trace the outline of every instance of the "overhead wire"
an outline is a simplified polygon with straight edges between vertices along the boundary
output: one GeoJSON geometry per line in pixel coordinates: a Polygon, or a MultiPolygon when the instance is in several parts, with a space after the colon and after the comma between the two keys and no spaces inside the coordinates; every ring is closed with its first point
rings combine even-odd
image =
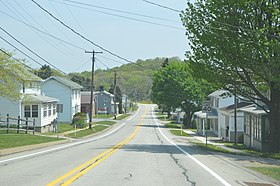
{"type": "Polygon", "coordinates": [[[74,72],[80,69],[90,62],[91,58],[90,59],[77,68],[76,68],[70,72],[74,72]]]}
{"type": "Polygon", "coordinates": [[[27,54],[18,48],[8,41],[1,36],[0,37],[0,38],[10,45],[15,49],[30,59],[41,66],[42,66],[44,65],[33,58],[31,57],[27,54]]]}
{"type": "Polygon", "coordinates": [[[4,50],[0,48],[0,51],[11,58],[19,63],[20,63],[31,70],[32,70],[34,69],[30,67],[18,59],[14,57],[10,54],[4,50]]]}
{"type": "Polygon", "coordinates": [[[57,70],[63,73],[63,74],[67,74],[66,73],[58,68],[48,61],[43,58],[35,52],[21,42],[17,39],[4,29],[0,26],[0,29],[12,38],[21,45],[33,54],[42,60],[46,63],[48,64],[57,70]]]}
{"type": "MultiPolygon", "coordinates": [[[[174,29],[179,30],[185,30],[182,28],[177,27],[164,24],[148,21],[140,19],[124,16],[112,13],[104,12],[105,11],[96,10],[88,8],[75,5],[69,4],[67,4],[67,5],[79,8],[88,10],[100,13],[103,13],[104,14],[113,16],[127,19],[131,20],[145,23],[154,25],[161,26],[174,29]]],[[[53,1],[58,3],[62,3],[63,2],[58,2],[53,0],[53,1]]]]}
{"type": "Polygon", "coordinates": [[[0,14],[1,13],[19,22],[20,22],[25,25],[32,28],[33,29],[38,31],[55,39],[67,44],[71,46],[81,50],[83,51],[87,50],[77,45],[71,43],[55,36],[50,34],[35,27],[19,19],[15,18],[15,17],[8,14],[0,10],[0,14]]]}
{"type": "MultiPolygon", "coordinates": [[[[59,18],[64,21],[62,15],[59,13],[62,11],[58,11],[56,7],[55,7],[51,1],[48,1],[50,5],[53,9],[59,18]]],[[[60,29],[56,26],[55,26],[57,30],[61,33],[62,33],[63,36],[67,38],[67,40],[71,40],[73,39],[69,37],[65,32],[61,31],[61,29],[60,29]]],[[[47,15],[45,14],[48,19],[53,23],[54,20],[50,20],[52,19],[47,15]]],[[[81,42],[82,43],[83,41],[80,37],[79,39],[81,42]]],[[[68,7],[67,9],[69,9],[68,7]]]]}
{"type": "MultiPolygon", "coordinates": [[[[46,39],[41,35],[35,31],[34,30],[32,31],[36,34],[43,40],[50,45],[55,48],[59,51],[63,53],[69,55],[67,54],[71,54],[70,52],[66,53],[68,52],[64,51],[60,48],[55,45],[57,44],[52,43],[51,40],[48,40],[46,39]]],[[[13,6],[13,5],[9,3],[9,5],[13,8],[11,9],[15,11],[11,11],[15,14],[15,12],[20,16],[16,16],[20,18],[18,19],[23,19],[31,25],[32,25],[32,24],[24,15],[19,12],[21,11],[16,10],[18,9],[13,6]]],[[[24,12],[33,19],[36,23],[42,27],[30,14],[25,11],[25,9],[21,7],[21,5],[14,0],[13,0],[16,4],[16,6],[22,9],[23,9],[24,12]]],[[[3,5],[3,2],[2,3],[3,5]]]]}
{"type": "Polygon", "coordinates": [[[68,25],[64,23],[64,22],[60,20],[47,10],[44,8],[38,3],[34,0],[30,0],[35,4],[41,9],[48,14],[54,19],[70,30],[77,35],[93,45],[110,54],[113,56],[114,56],[127,62],[135,64],[142,67],[144,66],[137,64],[132,61],[125,58],[119,55],[114,53],[98,44],[97,44],[81,34],[68,25]]]}
{"type": "Polygon", "coordinates": [[[166,6],[156,3],[146,0],[141,0],[145,2],[159,7],[170,10],[171,11],[177,12],[181,13],[182,11],[172,8],[166,6]]]}
{"type": "MultiPolygon", "coordinates": [[[[65,1],[68,2],[81,5],[93,7],[105,10],[113,11],[115,12],[128,14],[136,16],[148,18],[153,19],[164,21],[166,21],[178,23],[178,21],[168,19],[164,18],[157,17],[153,16],[147,15],[136,13],[126,11],[122,10],[114,9],[101,6],[94,5],[92,4],[79,2],[71,0],[63,0],[65,3],[65,1]]],[[[56,0],[52,0],[50,1],[54,1],[56,0]]]]}

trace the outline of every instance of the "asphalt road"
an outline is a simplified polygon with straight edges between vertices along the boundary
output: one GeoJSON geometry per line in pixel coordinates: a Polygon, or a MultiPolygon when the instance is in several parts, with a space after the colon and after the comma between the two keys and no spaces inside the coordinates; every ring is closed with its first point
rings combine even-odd
{"type": "Polygon", "coordinates": [[[140,105],[138,112],[132,117],[125,121],[119,123],[109,130],[104,133],[83,140],[79,140],[66,144],[9,155],[0,157],[0,186],[25,185],[31,186],[34,185],[100,185],[122,185],[153,185],[179,186],[182,185],[212,185],[216,186],[223,185],[249,185],[248,182],[263,183],[272,183],[273,180],[251,171],[219,156],[214,155],[193,147],[180,138],[174,136],[155,119],[152,105],[140,105]]]}

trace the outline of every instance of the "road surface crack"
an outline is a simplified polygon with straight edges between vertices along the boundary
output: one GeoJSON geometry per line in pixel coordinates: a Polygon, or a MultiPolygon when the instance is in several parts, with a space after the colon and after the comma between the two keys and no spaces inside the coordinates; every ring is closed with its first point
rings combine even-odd
{"type": "Polygon", "coordinates": [[[123,179],[130,180],[131,180],[132,176],[133,175],[129,173],[129,176],[123,179]]]}
{"type": "Polygon", "coordinates": [[[183,172],[182,173],[188,182],[191,183],[191,186],[195,186],[196,184],[196,182],[190,180],[188,175],[187,174],[188,170],[184,167],[182,167],[184,166],[180,164],[178,159],[175,158],[173,154],[170,153],[170,157],[173,159],[177,166],[183,170],[183,172]]]}

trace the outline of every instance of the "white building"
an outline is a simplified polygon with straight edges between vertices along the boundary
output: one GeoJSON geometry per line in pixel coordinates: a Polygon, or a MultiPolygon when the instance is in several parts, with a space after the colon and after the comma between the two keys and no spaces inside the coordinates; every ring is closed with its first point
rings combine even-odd
{"type": "MultiPolygon", "coordinates": [[[[15,99],[11,99],[7,97],[0,97],[0,115],[3,117],[9,115],[9,117],[16,118],[20,117],[20,118],[24,119],[28,118],[29,122],[35,119],[35,123],[36,131],[43,132],[53,131],[53,123],[57,116],[56,110],[56,106],[58,99],[41,95],[40,83],[44,80],[27,71],[22,74],[22,81],[20,82],[21,86],[18,90],[10,90],[13,91],[18,91],[20,94],[20,98],[16,100],[15,99]]],[[[28,124],[32,126],[32,122],[28,124]]]]}
{"type": "Polygon", "coordinates": [[[77,112],[81,112],[81,92],[82,86],[66,78],[62,77],[52,76],[44,81],[41,85],[42,92],[44,95],[54,97],[58,99],[58,104],[62,105],[63,109],[62,108],[62,113],[58,113],[58,121],[60,122],[64,122],[71,123],[73,117],[77,112]]]}

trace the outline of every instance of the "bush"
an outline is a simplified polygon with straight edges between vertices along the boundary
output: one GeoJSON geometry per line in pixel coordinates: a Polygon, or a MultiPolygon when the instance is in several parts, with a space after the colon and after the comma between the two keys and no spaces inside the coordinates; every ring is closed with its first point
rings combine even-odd
{"type": "Polygon", "coordinates": [[[80,112],[76,113],[73,117],[72,121],[72,125],[76,125],[77,128],[85,128],[87,125],[86,121],[87,117],[86,119],[86,115],[85,113],[81,113],[80,112]]]}

